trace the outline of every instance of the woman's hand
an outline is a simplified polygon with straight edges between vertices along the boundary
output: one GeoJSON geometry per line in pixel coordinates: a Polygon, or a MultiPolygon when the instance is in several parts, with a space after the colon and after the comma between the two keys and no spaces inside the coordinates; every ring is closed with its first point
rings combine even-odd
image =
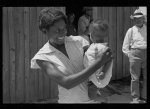
{"type": "Polygon", "coordinates": [[[103,65],[107,63],[108,62],[113,59],[113,55],[111,50],[112,49],[108,48],[104,50],[104,53],[100,54],[97,55],[97,60],[101,62],[102,64],[103,65]]]}
{"type": "Polygon", "coordinates": [[[100,78],[100,80],[104,79],[105,75],[105,73],[103,72],[99,72],[95,74],[97,75],[96,76],[99,81],[100,78]]]}

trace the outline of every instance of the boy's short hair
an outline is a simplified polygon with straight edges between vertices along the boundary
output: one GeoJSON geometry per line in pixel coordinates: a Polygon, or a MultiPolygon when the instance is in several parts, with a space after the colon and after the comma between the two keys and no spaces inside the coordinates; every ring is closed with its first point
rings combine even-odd
{"type": "Polygon", "coordinates": [[[46,9],[41,10],[39,17],[39,27],[40,31],[43,31],[41,32],[46,33],[45,29],[46,30],[47,30],[52,26],[53,26],[54,23],[59,20],[62,19],[66,22],[64,23],[67,23],[67,17],[66,16],[61,10],[49,8],[44,8],[46,9]]]}
{"type": "Polygon", "coordinates": [[[100,31],[105,32],[109,30],[109,26],[106,20],[102,20],[99,19],[92,21],[89,27],[90,34],[91,33],[95,30],[102,30],[100,31]]]}

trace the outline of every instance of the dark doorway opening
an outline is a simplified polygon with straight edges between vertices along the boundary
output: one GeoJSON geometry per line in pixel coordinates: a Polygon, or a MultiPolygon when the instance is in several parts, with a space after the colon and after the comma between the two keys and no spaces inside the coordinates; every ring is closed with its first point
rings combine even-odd
{"type": "Polygon", "coordinates": [[[83,15],[83,6],[72,6],[74,5],[70,6],[72,5],[66,7],[66,15],[71,14],[69,13],[74,13],[75,16],[74,23],[76,29],[76,31],[78,26],[78,22],[79,18],[83,15]]]}

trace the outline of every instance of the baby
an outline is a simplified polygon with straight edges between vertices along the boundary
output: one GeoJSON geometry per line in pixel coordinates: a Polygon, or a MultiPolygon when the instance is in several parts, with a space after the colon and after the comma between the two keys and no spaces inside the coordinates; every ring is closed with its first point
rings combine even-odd
{"type": "MultiPolygon", "coordinates": [[[[91,65],[95,61],[96,61],[98,53],[99,54],[103,54],[105,50],[106,49],[108,48],[107,43],[105,40],[105,38],[108,38],[109,30],[109,26],[106,21],[100,20],[98,19],[94,21],[90,24],[89,30],[90,32],[90,38],[92,42],[92,43],[85,53],[84,58],[84,66],[87,67],[91,65]]],[[[98,88],[102,88],[106,86],[109,82],[111,78],[112,74],[112,71],[113,61],[114,60],[110,61],[103,66],[92,75],[89,77],[89,81],[92,81],[98,88]]]]}

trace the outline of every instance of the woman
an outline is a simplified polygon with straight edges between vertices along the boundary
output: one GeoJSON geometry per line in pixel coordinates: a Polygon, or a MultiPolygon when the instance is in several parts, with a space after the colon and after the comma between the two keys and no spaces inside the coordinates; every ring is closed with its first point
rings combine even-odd
{"type": "Polygon", "coordinates": [[[73,37],[75,36],[72,36],[66,37],[67,30],[66,27],[66,17],[63,12],[62,12],[58,10],[51,10],[50,8],[46,8],[41,11],[39,16],[40,20],[39,29],[48,37],[48,41],[35,55],[32,59],[31,62],[31,68],[38,69],[42,69],[50,78],[58,83],[59,97],[58,103],[86,103],[93,102],[89,99],[88,95],[88,91],[87,82],[88,77],[93,74],[96,70],[107,62],[111,61],[112,57],[112,53],[111,53],[110,49],[107,49],[103,55],[98,57],[97,61],[92,65],[84,70],[83,59],[83,47],[89,44],[86,40],[79,36],[73,37]]]}

